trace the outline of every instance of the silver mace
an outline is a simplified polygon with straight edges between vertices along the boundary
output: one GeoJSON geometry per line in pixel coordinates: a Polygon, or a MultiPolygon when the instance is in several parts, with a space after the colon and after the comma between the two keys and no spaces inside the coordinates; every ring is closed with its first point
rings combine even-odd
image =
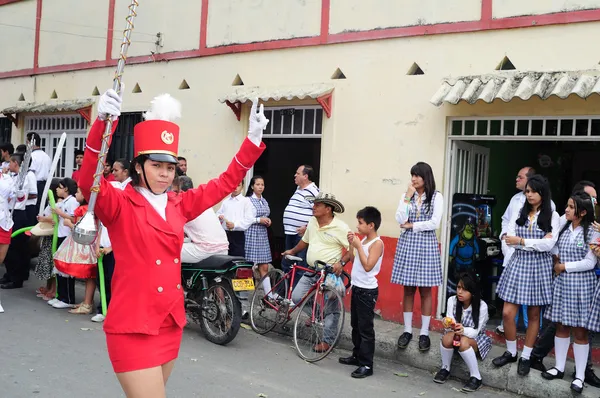
{"type": "MultiPolygon", "coordinates": [[[[93,243],[98,233],[98,227],[95,218],[94,210],[100,186],[100,180],[105,161],[109,148],[109,140],[111,133],[113,123],[113,119],[109,117],[103,137],[93,184],[92,188],[87,212],[74,227],[73,232],[73,239],[78,243],[86,245],[93,243]]],[[[127,56],[127,51],[131,43],[130,37],[134,26],[133,22],[136,15],[137,17],[136,9],[139,4],[138,0],[132,0],[129,6],[129,14],[126,19],[126,29],[124,30],[123,39],[121,44],[120,55],[113,82],[113,88],[119,95],[121,90],[121,80],[127,56]]]]}

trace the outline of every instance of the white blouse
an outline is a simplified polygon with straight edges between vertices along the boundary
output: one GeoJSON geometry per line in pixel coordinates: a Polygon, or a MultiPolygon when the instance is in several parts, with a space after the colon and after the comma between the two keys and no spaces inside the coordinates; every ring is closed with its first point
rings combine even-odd
{"type": "MultiPolygon", "coordinates": [[[[518,245],[513,245],[513,248],[528,251],[550,252],[557,242],[560,231],[559,222],[560,218],[557,212],[553,211],[551,221],[551,238],[531,239],[523,239],[524,246],[518,245]]],[[[516,236],[516,222],[520,215],[520,211],[515,214],[514,213],[508,227],[507,236],[516,236]]],[[[530,221],[530,224],[536,223],[540,212],[538,211],[530,221]]]]}
{"type": "Polygon", "coordinates": [[[158,195],[156,195],[151,192],[146,188],[138,186],[134,187],[152,206],[162,218],[166,221],[166,209],[168,198],[167,193],[163,193],[158,195]]]}
{"type": "Polygon", "coordinates": [[[13,220],[10,213],[10,209],[9,200],[15,200],[15,186],[11,177],[5,176],[7,177],[0,177],[0,226],[3,230],[8,231],[13,227],[13,220]]]}
{"type": "MultiPolygon", "coordinates": [[[[487,304],[482,300],[480,302],[480,307],[478,325],[477,329],[470,327],[464,327],[463,335],[469,338],[474,339],[484,330],[489,319],[488,310],[487,304]]],[[[457,296],[451,296],[447,302],[446,316],[451,318],[455,323],[456,321],[454,316],[457,303],[457,296]]],[[[463,320],[466,313],[470,313],[472,310],[472,304],[466,309],[463,308],[462,317],[463,320]]]]}
{"type": "MultiPolygon", "coordinates": [[[[436,192],[435,198],[432,204],[433,208],[433,213],[431,219],[427,221],[415,222],[413,224],[413,232],[436,231],[439,227],[442,219],[444,207],[444,198],[440,192],[436,192]]],[[[402,197],[398,206],[395,217],[397,222],[401,225],[408,221],[411,203],[405,203],[404,200],[406,192],[402,197]]],[[[418,194],[416,191],[413,196],[413,197],[417,203],[417,208],[420,209],[424,206],[429,206],[424,204],[426,197],[425,192],[421,196],[421,203],[418,202],[418,194]]]]}

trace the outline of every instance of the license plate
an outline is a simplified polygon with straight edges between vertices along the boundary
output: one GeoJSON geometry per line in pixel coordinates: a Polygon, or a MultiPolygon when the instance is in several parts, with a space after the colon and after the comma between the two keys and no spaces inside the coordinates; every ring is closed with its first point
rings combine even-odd
{"type": "Polygon", "coordinates": [[[232,284],[234,292],[235,291],[242,291],[255,290],[254,281],[251,277],[247,279],[232,279],[232,284]]]}

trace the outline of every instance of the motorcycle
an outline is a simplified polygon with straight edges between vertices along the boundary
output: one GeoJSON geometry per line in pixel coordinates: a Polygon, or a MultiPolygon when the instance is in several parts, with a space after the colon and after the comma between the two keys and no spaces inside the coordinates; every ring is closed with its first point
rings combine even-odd
{"type": "Polygon", "coordinates": [[[206,339],[216,344],[225,345],[232,341],[236,336],[239,330],[242,318],[242,307],[241,303],[242,295],[254,290],[253,265],[241,257],[235,257],[224,255],[214,255],[194,264],[182,264],[182,284],[184,288],[186,312],[194,323],[199,324],[206,339]]]}

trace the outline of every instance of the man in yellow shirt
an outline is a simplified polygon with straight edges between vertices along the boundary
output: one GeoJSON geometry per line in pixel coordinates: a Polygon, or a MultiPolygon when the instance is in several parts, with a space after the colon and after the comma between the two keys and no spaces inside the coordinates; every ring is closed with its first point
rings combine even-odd
{"type": "MultiPolygon", "coordinates": [[[[335,213],[344,213],[344,206],[333,195],[320,192],[313,200],[313,216],[310,220],[301,241],[294,248],[284,252],[283,256],[295,254],[307,248],[307,265],[313,268],[315,261],[319,260],[333,265],[336,275],[340,275],[344,266],[350,259],[348,236],[350,229],[347,224],[335,217],[335,213]]],[[[326,315],[324,341],[315,346],[314,351],[323,352],[328,350],[330,345],[334,343],[335,333],[329,333],[336,325],[339,315],[333,312],[326,315]]],[[[318,280],[319,274],[305,274],[293,289],[292,294],[292,301],[297,304],[310,289],[313,284],[318,280]]]]}

